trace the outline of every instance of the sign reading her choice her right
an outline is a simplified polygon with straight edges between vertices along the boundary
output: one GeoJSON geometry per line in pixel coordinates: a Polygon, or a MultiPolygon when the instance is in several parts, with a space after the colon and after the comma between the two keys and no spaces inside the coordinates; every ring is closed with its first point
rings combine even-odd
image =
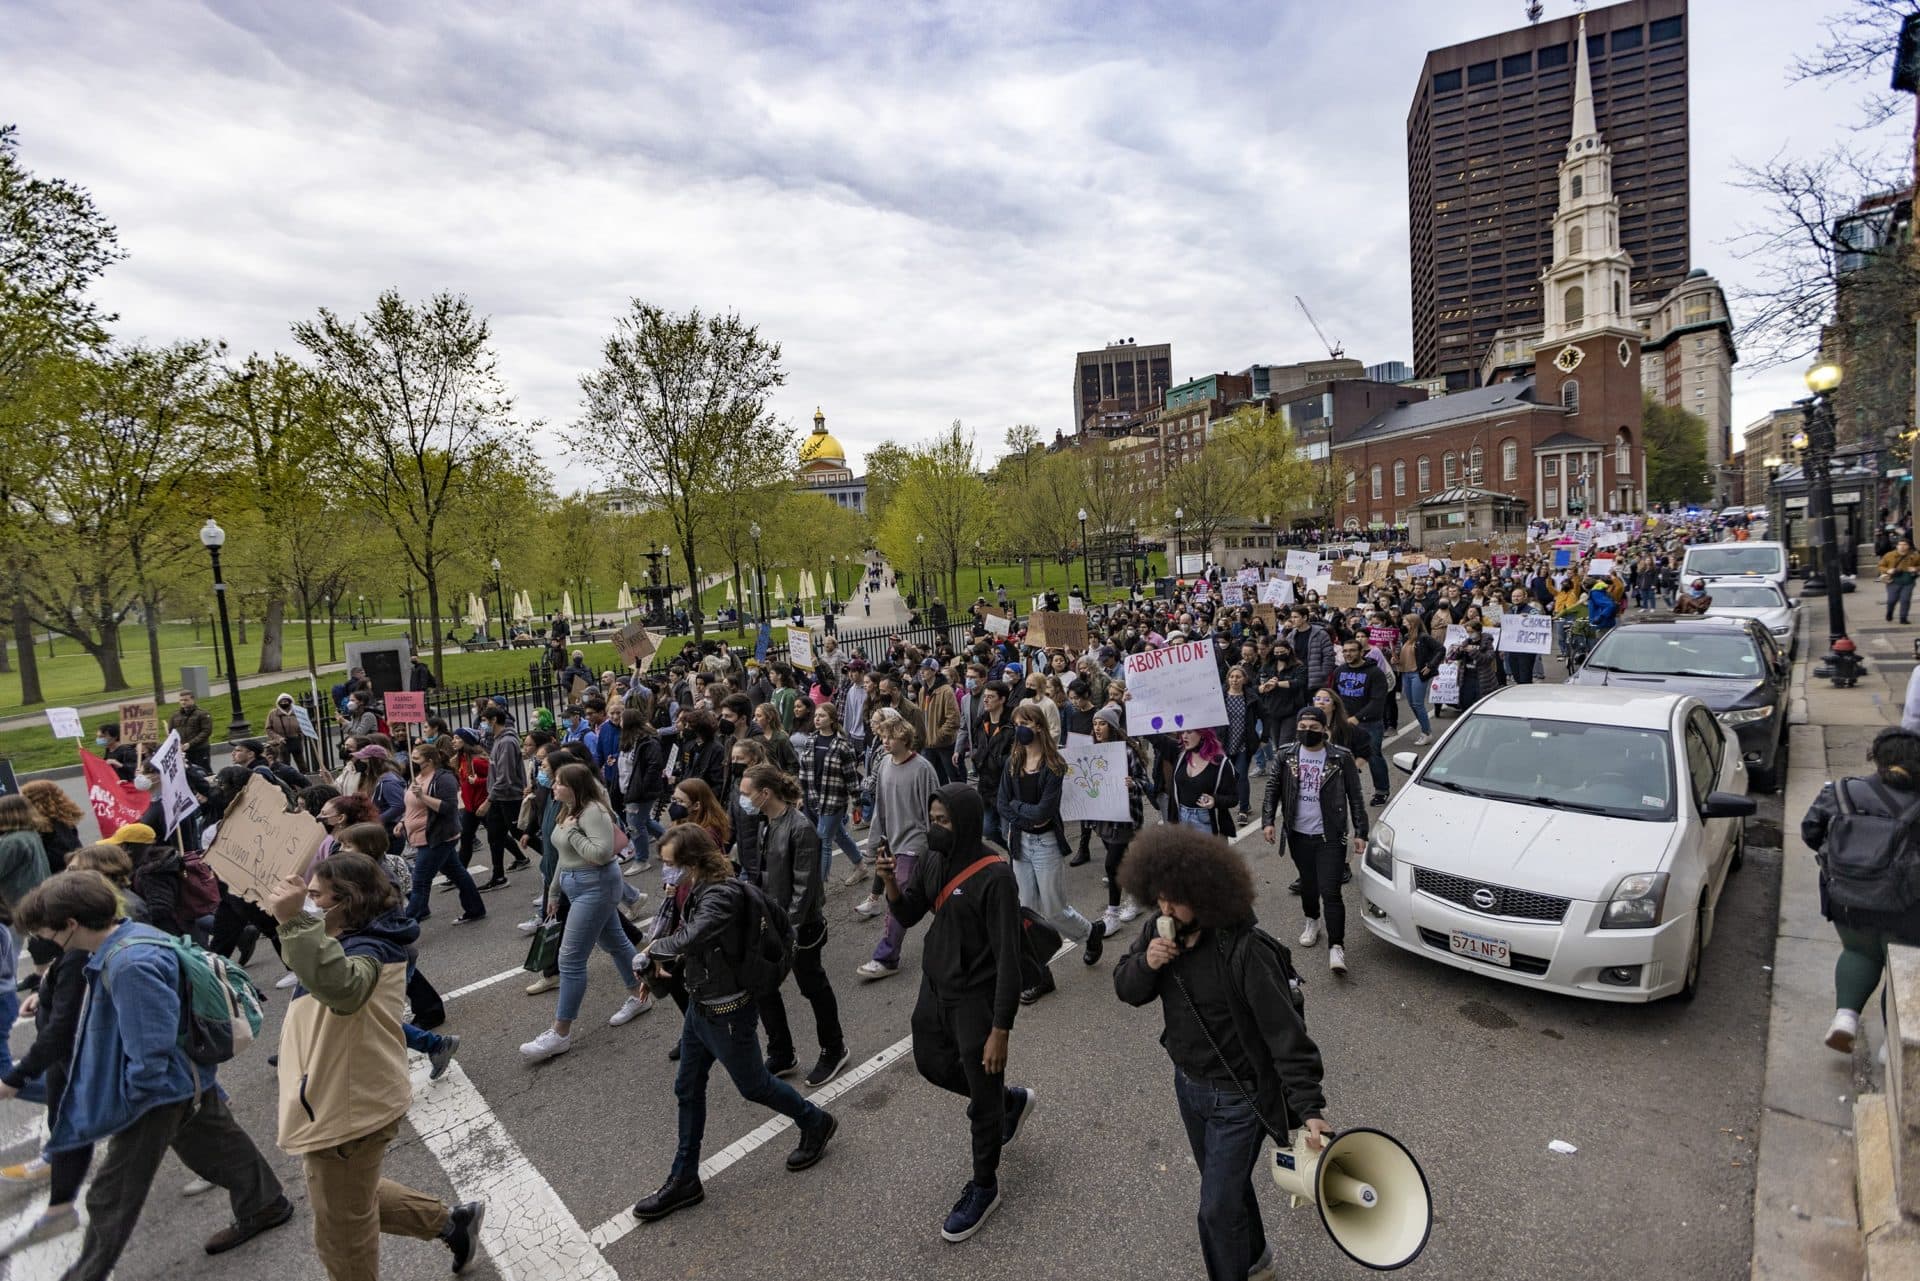
{"type": "Polygon", "coordinates": [[[1211,638],[1127,655],[1124,664],[1124,678],[1129,697],[1126,716],[1131,736],[1181,732],[1228,724],[1228,717],[1211,638]]]}

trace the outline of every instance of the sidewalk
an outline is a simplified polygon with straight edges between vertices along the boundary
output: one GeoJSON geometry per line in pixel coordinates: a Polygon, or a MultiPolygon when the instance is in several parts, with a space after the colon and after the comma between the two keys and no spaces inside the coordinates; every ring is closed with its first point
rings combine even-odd
{"type": "Polygon", "coordinates": [[[1833,967],[1841,950],[1831,925],[1819,912],[1817,869],[1812,852],[1799,838],[1799,822],[1827,780],[1866,771],[1866,749],[1879,729],[1899,723],[1906,684],[1914,665],[1912,642],[1920,628],[1882,622],[1883,599],[1863,570],[1859,590],[1843,598],[1849,632],[1869,668],[1853,689],[1837,689],[1811,672],[1827,653],[1828,622],[1824,595],[1805,596],[1799,614],[1801,657],[1795,664],[1790,721],[1790,756],[1782,812],[1782,875],[1754,1205],[1752,1278],[1756,1281],[1859,1281],[1865,1265],[1855,1184],[1854,1101],[1875,1076],[1874,1057],[1886,1038],[1878,1004],[1862,1014],[1862,1036],[1851,1061],[1821,1044],[1833,1007],[1833,967]]]}

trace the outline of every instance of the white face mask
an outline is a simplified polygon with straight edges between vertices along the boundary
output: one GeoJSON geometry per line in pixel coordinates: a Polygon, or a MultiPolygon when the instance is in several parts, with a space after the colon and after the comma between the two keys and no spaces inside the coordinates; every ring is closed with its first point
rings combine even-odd
{"type": "Polygon", "coordinates": [[[139,790],[146,792],[152,791],[155,785],[155,781],[150,775],[140,774],[134,780],[134,786],[139,790]]]}

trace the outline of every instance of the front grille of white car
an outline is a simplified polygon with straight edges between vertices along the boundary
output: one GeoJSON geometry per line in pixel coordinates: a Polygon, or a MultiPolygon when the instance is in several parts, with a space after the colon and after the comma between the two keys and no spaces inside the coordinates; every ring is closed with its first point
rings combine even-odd
{"type": "Polygon", "coordinates": [[[1472,911],[1488,915],[1556,923],[1563,919],[1571,900],[1564,898],[1496,885],[1417,867],[1413,870],[1415,889],[1472,911]]]}

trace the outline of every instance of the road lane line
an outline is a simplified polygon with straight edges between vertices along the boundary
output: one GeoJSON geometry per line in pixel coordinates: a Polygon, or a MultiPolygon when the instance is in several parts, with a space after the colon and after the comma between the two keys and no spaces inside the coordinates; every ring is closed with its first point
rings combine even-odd
{"type": "Polygon", "coordinates": [[[442,997],[443,1002],[448,1001],[486,989],[513,977],[528,972],[522,967],[515,967],[446,993],[442,997]]]}
{"type": "Polygon", "coordinates": [[[429,1065],[420,1060],[411,1074],[415,1100],[408,1119],[453,1185],[457,1200],[485,1200],[489,1209],[482,1230],[482,1244],[503,1281],[620,1281],[558,1194],[516,1144],[456,1060],[440,1081],[428,1081],[429,1065]]]}

